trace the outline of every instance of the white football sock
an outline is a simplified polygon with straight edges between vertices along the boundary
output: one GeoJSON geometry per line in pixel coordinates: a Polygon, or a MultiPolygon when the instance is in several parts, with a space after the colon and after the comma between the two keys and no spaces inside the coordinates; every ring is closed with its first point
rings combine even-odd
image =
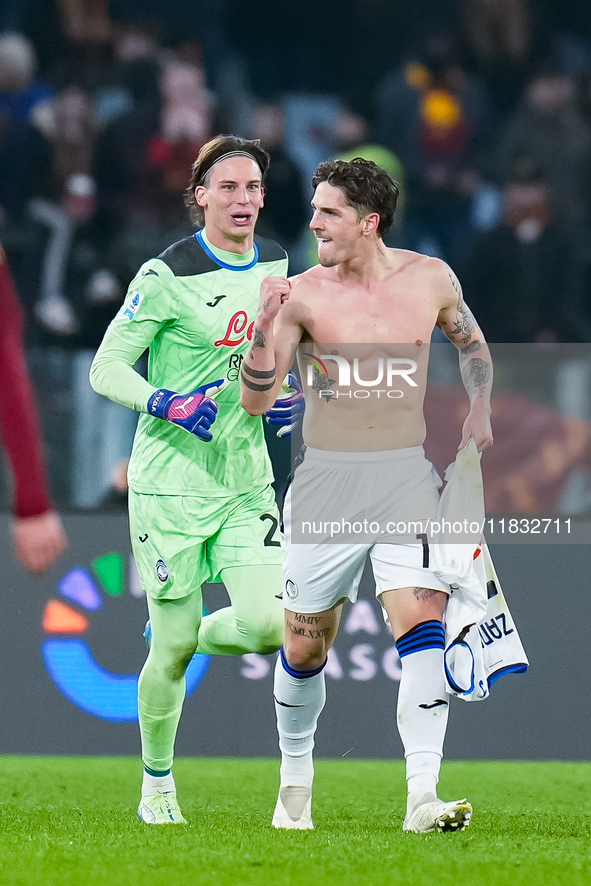
{"type": "Polygon", "coordinates": [[[404,746],[407,766],[407,777],[409,796],[408,804],[411,809],[424,793],[435,793],[443,752],[443,745],[447,726],[449,707],[445,686],[442,649],[428,648],[405,655],[401,660],[402,670],[398,699],[397,716],[399,733],[404,746]]]}
{"type": "Polygon", "coordinates": [[[142,784],[142,797],[152,796],[155,794],[176,791],[176,787],[172,771],[162,776],[154,776],[144,770],[142,784]]]}
{"type": "Polygon", "coordinates": [[[312,752],[314,745],[314,736],[318,719],[326,700],[325,680],[323,671],[307,677],[294,677],[285,670],[280,654],[275,666],[274,690],[277,724],[281,754],[281,786],[296,785],[311,787],[314,773],[312,752]]]}

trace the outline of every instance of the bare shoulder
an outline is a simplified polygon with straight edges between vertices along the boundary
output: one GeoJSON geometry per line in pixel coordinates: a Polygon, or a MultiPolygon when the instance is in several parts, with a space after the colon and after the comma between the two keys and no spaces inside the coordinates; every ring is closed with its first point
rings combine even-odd
{"type": "Polygon", "coordinates": [[[392,263],[396,273],[401,272],[408,276],[410,281],[416,289],[424,293],[430,292],[444,303],[448,301],[455,302],[461,292],[459,281],[449,266],[441,259],[408,250],[394,249],[392,253],[392,263]]]}
{"type": "Polygon", "coordinates": [[[292,292],[297,293],[299,297],[304,297],[306,293],[314,290],[323,285],[334,277],[333,269],[324,267],[320,265],[316,265],[305,271],[299,274],[289,278],[291,284],[292,292]]]}
{"type": "Polygon", "coordinates": [[[325,268],[321,266],[315,266],[288,279],[291,284],[290,298],[288,303],[293,311],[300,312],[316,300],[319,294],[329,286],[334,276],[333,269],[325,268]]]}
{"type": "Polygon", "coordinates": [[[443,275],[447,273],[448,267],[442,260],[427,255],[409,250],[394,248],[388,249],[392,269],[396,272],[401,272],[421,278],[426,286],[431,282],[436,283],[438,279],[441,280],[443,275]]]}
{"type": "Polygon", "coordinates": [[[450,267],[442,260],[438,258],[418,253],[407,253],[414,258],[409,261],[409,269],[418,274],[424,276],[426,282],[432,283],[435,285],[449,285],[452,277],[456,277],[450,267]]]}
{"type": "Polygon", "coordinates": [[[443,305],[447,304],[454,305],[463,300],[461,285],[455,273],[447,263],[439,258],[427,256],[421,256],[422,260],[421,265],[424,276],[426,285],[433,289],[441,300],[443,305]]]}

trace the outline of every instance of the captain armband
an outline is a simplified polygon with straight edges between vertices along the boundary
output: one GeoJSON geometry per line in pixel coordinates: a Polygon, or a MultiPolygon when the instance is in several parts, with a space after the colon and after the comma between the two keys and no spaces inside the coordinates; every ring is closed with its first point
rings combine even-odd
{"type": "Polygon", "coordinates": [[[275,383],[275,369],[267,370],[257,370],[253,369],[243,362],[241,369],[242,380],[246,387],[256,392],[263,393],[272,389],[275,383]]]}

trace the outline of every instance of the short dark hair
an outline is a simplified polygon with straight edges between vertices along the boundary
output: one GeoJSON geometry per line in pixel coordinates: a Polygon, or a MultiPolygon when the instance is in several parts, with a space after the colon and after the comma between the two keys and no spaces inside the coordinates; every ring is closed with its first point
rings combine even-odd
{"type": "Polygon", "coordinates": [[[216,161],[226,154],[234,152],[241,152],[250,155],[260,168],[263,182],[267,173],[270,161],[269,154],[260,146],[260,140],[249,140],[233,135],[218,135],[202,146],[192,168],[191,178],[185,193],[185,203],[189,209],[189,214],[192,222],[197,225],[203,226],[205,219],[204,209],[196,203],[195,190],[197,186],[205,185],[208,174],[216,161]]]}
{"type": "Polygon", "coordinates": [[[346,204],[355,209],[359,219],[371,212],[379,213],[380,221],[376,232],[381,238],[392,225],[400,192],[398,183],[383,169],[374,162],[357,157],[349,161],[339,160],[324,161],[320,163],[312,180],[314,189],[323,181],[342,190],[346,204]]]}

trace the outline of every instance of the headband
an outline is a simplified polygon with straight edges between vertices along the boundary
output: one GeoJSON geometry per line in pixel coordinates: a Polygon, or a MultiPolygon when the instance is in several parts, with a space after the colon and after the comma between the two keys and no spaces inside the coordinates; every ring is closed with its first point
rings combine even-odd
{"type": "Polygon", "coordinates": [[[245,156],[251,159],[259,165],[257,161],[253,155],[250,152],[239,150],[228,152],[217,158],[211,165],[202,177],[201,182],[203,182],[206,177],[214,166],[218,163],[222,161],[231,157],[238,156],[245,156]]]}

